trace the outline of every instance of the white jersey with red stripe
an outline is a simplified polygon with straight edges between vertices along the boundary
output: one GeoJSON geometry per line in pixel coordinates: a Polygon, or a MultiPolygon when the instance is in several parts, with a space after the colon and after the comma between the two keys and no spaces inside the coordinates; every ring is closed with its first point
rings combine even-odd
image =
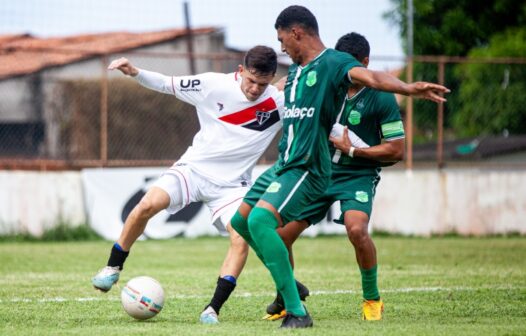
{"type": "Polygon", "coordinates": [[[238,186],[242,184],[251,183],[252,170],[257,161],[266,149],[282,126],[284,98],[282,93],[270,84],[262,95],[255,101],[249,101],[241,90],[241,76],[237,73],[224,74],[220,73],[205,73],[193,76],[170,77],[141,69],[136,77],[137,81],[148,88],[161,92],[174,95],[179,99],[195,106],[201,128],[198,133],[194,136],[192,144],[178,161],[174,165],[189,165],[198,173],[218,185],[229,186],[238,186]]]}

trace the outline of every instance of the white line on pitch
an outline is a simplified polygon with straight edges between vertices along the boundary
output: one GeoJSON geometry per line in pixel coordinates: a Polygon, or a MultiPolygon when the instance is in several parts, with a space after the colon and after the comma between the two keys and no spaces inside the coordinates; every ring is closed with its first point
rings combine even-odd
{"type": "MultiPolygon", "coordinates": [[[[108,301],[119,301],[120,297],[110,296],[101,296],[99,297],[64,298],[62,297],[38,298],[20,298],[0,299],[0,303],[14,303],[18,302],[29,303],[39,303],[74,302],[108,301]]],[[[454,291],[472,291],[484,289],[499,290],[518,290],[526,289],[526,287],[415,287],[413,288],[382,289],[381,292],[386,293],[398,293],[421,292],[454,291]]],[[[321,295],[350,294],[356,294],[361,293],[361,291],[353,290],[332,290],[328,291],[322,290],[318,290],[309,292],[314,296],[321,295]]],[[[202,299],[209,298],[211,295],[176,295],[170,296],[166,299],[202,299]]],[[[237,297],[264,297],[273,296],[275,293],[253,293],[246,292],[233,294],[237,297]]]]}

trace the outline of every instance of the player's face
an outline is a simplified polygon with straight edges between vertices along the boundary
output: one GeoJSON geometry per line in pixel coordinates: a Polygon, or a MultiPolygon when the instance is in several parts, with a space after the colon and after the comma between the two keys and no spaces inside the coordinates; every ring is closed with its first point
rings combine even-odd
{"type": "Polygon", "coordinates": [[[247,69],[240,65],[239,68],[239,73],[242,78],[241,89],[243,93],[249,101],[254,101],[258,99],[263,93],[274,78],[274,75],[264,75],[256,74],[248,69],[247,69]]]}
{"type": "Polygon", "coordinates": [[[278,40],[281,44],[281,50],[289,55],[293,62],[297,64],[302,64],[302,58],[300,52],[299,43],[297,38],[297,34],[295,28],[289,29],[285,29],[277,28],[277,34],[278,40]]]}

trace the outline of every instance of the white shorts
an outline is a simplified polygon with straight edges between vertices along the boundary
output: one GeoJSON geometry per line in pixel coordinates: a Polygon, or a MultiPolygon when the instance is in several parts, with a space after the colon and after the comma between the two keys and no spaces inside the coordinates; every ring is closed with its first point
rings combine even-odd
{"type": "Polygon", "coordinates": [[[193,171],[191,167],[187,165],[174,165],[169,169],[151,185],[160,188],[167,192],[170,198],[170,204],[166,209],[169,213],[174,214],[193,202],[202,201],[210,210],[213,224],[221,234],[227,234],[226,226],[239,207],[245,195],[250,188],[251,185],[235,187],[230,187],[220,186],[212,183],[204,177],[193,171]]]}

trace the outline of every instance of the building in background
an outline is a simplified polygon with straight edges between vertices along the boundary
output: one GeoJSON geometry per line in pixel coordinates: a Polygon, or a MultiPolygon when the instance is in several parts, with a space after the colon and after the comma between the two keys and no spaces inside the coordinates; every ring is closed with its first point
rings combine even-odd
{"type": "MultiPolygon", "coordinates": [[[[27,34],[0,36],[0,158],[88,159],[94,159],[77,150],[87,138],[99,138],[96,131],[90,133],[85,126],[80,128],[74,123],[100,124],[101,94],[102,79],[122,79],[120,72],[109,72],[105,69],[112,58],[123,56],[132,60],[137,66],[166,74],[184,75],[191,74],[192,67],[196,73],[211,71],[226,72],[234,71],[242,58],[242,52],[226,48],[224,30],[211,27],[190,30],[180,29],[142,33],[115,32],[111,33],[71,36],[60,38],[37,38],[27,34]],[[78,99],[79,84],[82,91],[96,94],[78,99]],[[193,46],[189,50],[189,37],[193,46]]],[[[125,109],[130,110],[135,104],[132,99],[125,109]]]]}

